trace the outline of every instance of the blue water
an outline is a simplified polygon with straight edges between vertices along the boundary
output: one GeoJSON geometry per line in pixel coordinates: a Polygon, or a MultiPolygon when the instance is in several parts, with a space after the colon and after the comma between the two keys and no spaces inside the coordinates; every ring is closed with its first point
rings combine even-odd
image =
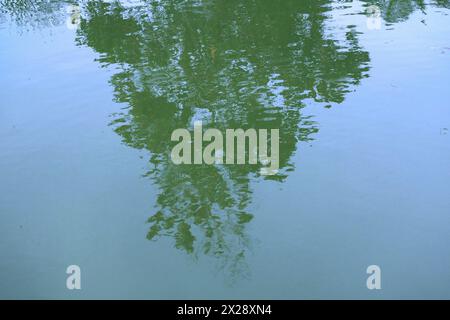
{"type": "Polygon", "coordinates": [[[35,8],[0,0],[0,298],[28,298],[249,299],[450,298],[450,37],[449,1],[397,1],[286,1],[283,5],[273,2],[159,1],[79,2],[82,23],[74,29],[67,27],[66,1],[40,1],[35,8]],[[171,129],[188,126],[196,116],[207,113],[218,114],[213,127],[225,128],[247,124],[259,127],[280,125],[281,178],[275,181],[257,176],[253,168],[231,169],[226,173],[209,168],[175,167],[166,159],[171,129]],[[81,266],[81,290],[66,289],[66,269],[70,265],[81,266]],[[367,290],[368,265],[380,265],[382,290],[367,290]],[[369,29],[365,10],[369,4],[377,4],[381,11],[381,29],[369,29]],[[148,235],[160,210],[176,226],[148,235]],[[188,184],[194,186],[191,194],[180,194],[188,184]],[[238,220],[243,211],[252,218],[248,221],[238,220]],[[197,216],[206,211],[208,216],[198,223],[197,216]],[[222,189],[221,178],[233,187],[222,189]],[[241,200],[230,204],[227,194],[241,200]]]}

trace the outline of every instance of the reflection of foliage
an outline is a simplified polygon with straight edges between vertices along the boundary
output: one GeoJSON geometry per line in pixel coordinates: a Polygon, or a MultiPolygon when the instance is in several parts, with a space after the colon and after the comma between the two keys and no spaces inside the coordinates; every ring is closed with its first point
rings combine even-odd
{"type": "Polygon", "coordinates": [[[208,166],[176,166],[167,161],[163,176],[154,175],[156,181],[162,190],[158,197],[158,205],[161,209],[147,221],[152,224],[146,237],[151,240],[159,236],[170,236],[174,238],[176,247],[188,253],[194,253],[195,248],[206,254],[222,258],[223,267],[233,272],[242,271],[242,265],[245,252],[242,247],[250,244],[245,232],[245,224],[249,222],[253,216],[244,210],[249,200],[248,179],[245,175],[233,175],[234,181],[226,178],[218,167],[208,166]],[[199,243],[195,243],[198,238],[199,243]]]}
{"type": "MultiPolygon", "coordinates": [[[[429,4],[422,0],[362,0],[369,5],[375,5],[379,7],[383,18],[387,23],[394,23],[406,20],[414,11],[419,10],[425,12],[426,8],[429,4]]],[[[450,0],[436,0],[431,4],[441,7],[450,8],[450,0]]]]}
{"type": "Polygon", "coordinates": [[[152,240],[162,236],[172,237],[177,248],[192,254],[202,253],[220,258],[224,268],[235,274],[242,271],[249,240],[245,229],[254,216],[246,211],[251,199],[250,180],[259,175],[257,166],[176,166],[170,160],[170,135],[175,128],[191,128],[193,119],[202,119],[207,126],[224,130],[228,128],[280,128],[280,174],[266,178],[283,181],[294,167],[290,160],[298,141],[308,141],[317,129],[315,123],[301,112],[305,99],[323,105],[343,102],[346,93],[364,77],[368,69],[368,54],[359,48],[356,31],[349,27],[344,43],[325,37],[324,32],[328,1],[265,1],[247,0],[222,2],[208,1],[172,1],[150,2],[144,7],[125,7],[118,2],[110,3],[91,1],[84,9],[85,15],[80,26],[77,41],[100,52],[99,62],[106,65],[114,64],[119,70],[111,79],[117,101],[128,105],[121,114],[116,114],[112,124],[125,143],[135,148],[149,150],[152,155],[150,161],[152,168],[147,174],[160,188],[157,204],[157,212],[149,219],[150,227],[147,237],[152,240]]]}
{"type": "Polygon", "coordinates": [[[66,3],[62,1],[42,0],[0,0],[0,14],[6,14],[12,18],[16,24],[23,26],[37,27],[53,25],[58,25],[64,20],[60,13],[63,12],[63,9],[66,3]]]}

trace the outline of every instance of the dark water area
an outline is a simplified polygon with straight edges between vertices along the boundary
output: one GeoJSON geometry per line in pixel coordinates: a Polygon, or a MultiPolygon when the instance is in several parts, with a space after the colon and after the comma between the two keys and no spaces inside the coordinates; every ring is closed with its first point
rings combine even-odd
{"type": "Polygon", "coordinates": [[[367,299],[450,298],[450,1],[368,1],[290,0],[190,1],[50,1],[0,0],[0,298],[277,299],[363,298],[367,299]],[[261,165],[176,165],[171,158],[171,133],[178,128],[192,128],[195,121],[202,121],[203,128],[279,129],[279,168],[275,175],[261,175],[261,165]],[[66,289],[66,267],[77,264],[82,269],[82,291],[66,289]],[[378,264],[382,271],[382,290],[368,290],[366,267],[378,264]]]}

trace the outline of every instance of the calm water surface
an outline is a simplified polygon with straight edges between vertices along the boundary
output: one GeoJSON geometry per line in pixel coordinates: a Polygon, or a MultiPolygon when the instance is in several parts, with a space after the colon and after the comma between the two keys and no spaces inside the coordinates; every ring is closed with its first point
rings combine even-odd
{"type": "Polygon", "coordinates": [[[289,298],[450,298],[450,1],[377,1],[277,0],[185,1],[50,1],[0,0],[0,298],[289,298]],[[260,176],[258,165],[175,166],[170,159],[172,130],[191,127],[196,119],[211,128],[280,128],[280,172],[275,176],[260,176]],[[66,290],[66,266],[78,264],[82,271],[82,291],[66,290]],[[366,268],[374,263],[382,269],[382,291],[366,289],[366,268]],[[369,16],[370,4],[379,7],[379,20],[369,16]]]}

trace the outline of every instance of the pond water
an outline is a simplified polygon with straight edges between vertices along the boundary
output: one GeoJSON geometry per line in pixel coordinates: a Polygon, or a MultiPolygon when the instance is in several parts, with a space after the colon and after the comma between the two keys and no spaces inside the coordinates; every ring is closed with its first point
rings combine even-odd
{"type": "Polygon", "coordinates": [[[50,1],[0,0],[0,298],[83,298],[202,299],[450,298],[450,1],[387,0],[383,1],[276,0],[184,1],[50,1]],[[178,128],[189,128],[199,119],[205,128],[280,129],[279,172],[275,175],[261,176],[258,165],[175,165],[171,160],[171,133],[178,128]],[[78,265],[81,270],[81,290],[67,290],[67,266],[78,265]],[[366,268],[377,264],[381,270],[381,290],[368,290],[366,268]]]}

